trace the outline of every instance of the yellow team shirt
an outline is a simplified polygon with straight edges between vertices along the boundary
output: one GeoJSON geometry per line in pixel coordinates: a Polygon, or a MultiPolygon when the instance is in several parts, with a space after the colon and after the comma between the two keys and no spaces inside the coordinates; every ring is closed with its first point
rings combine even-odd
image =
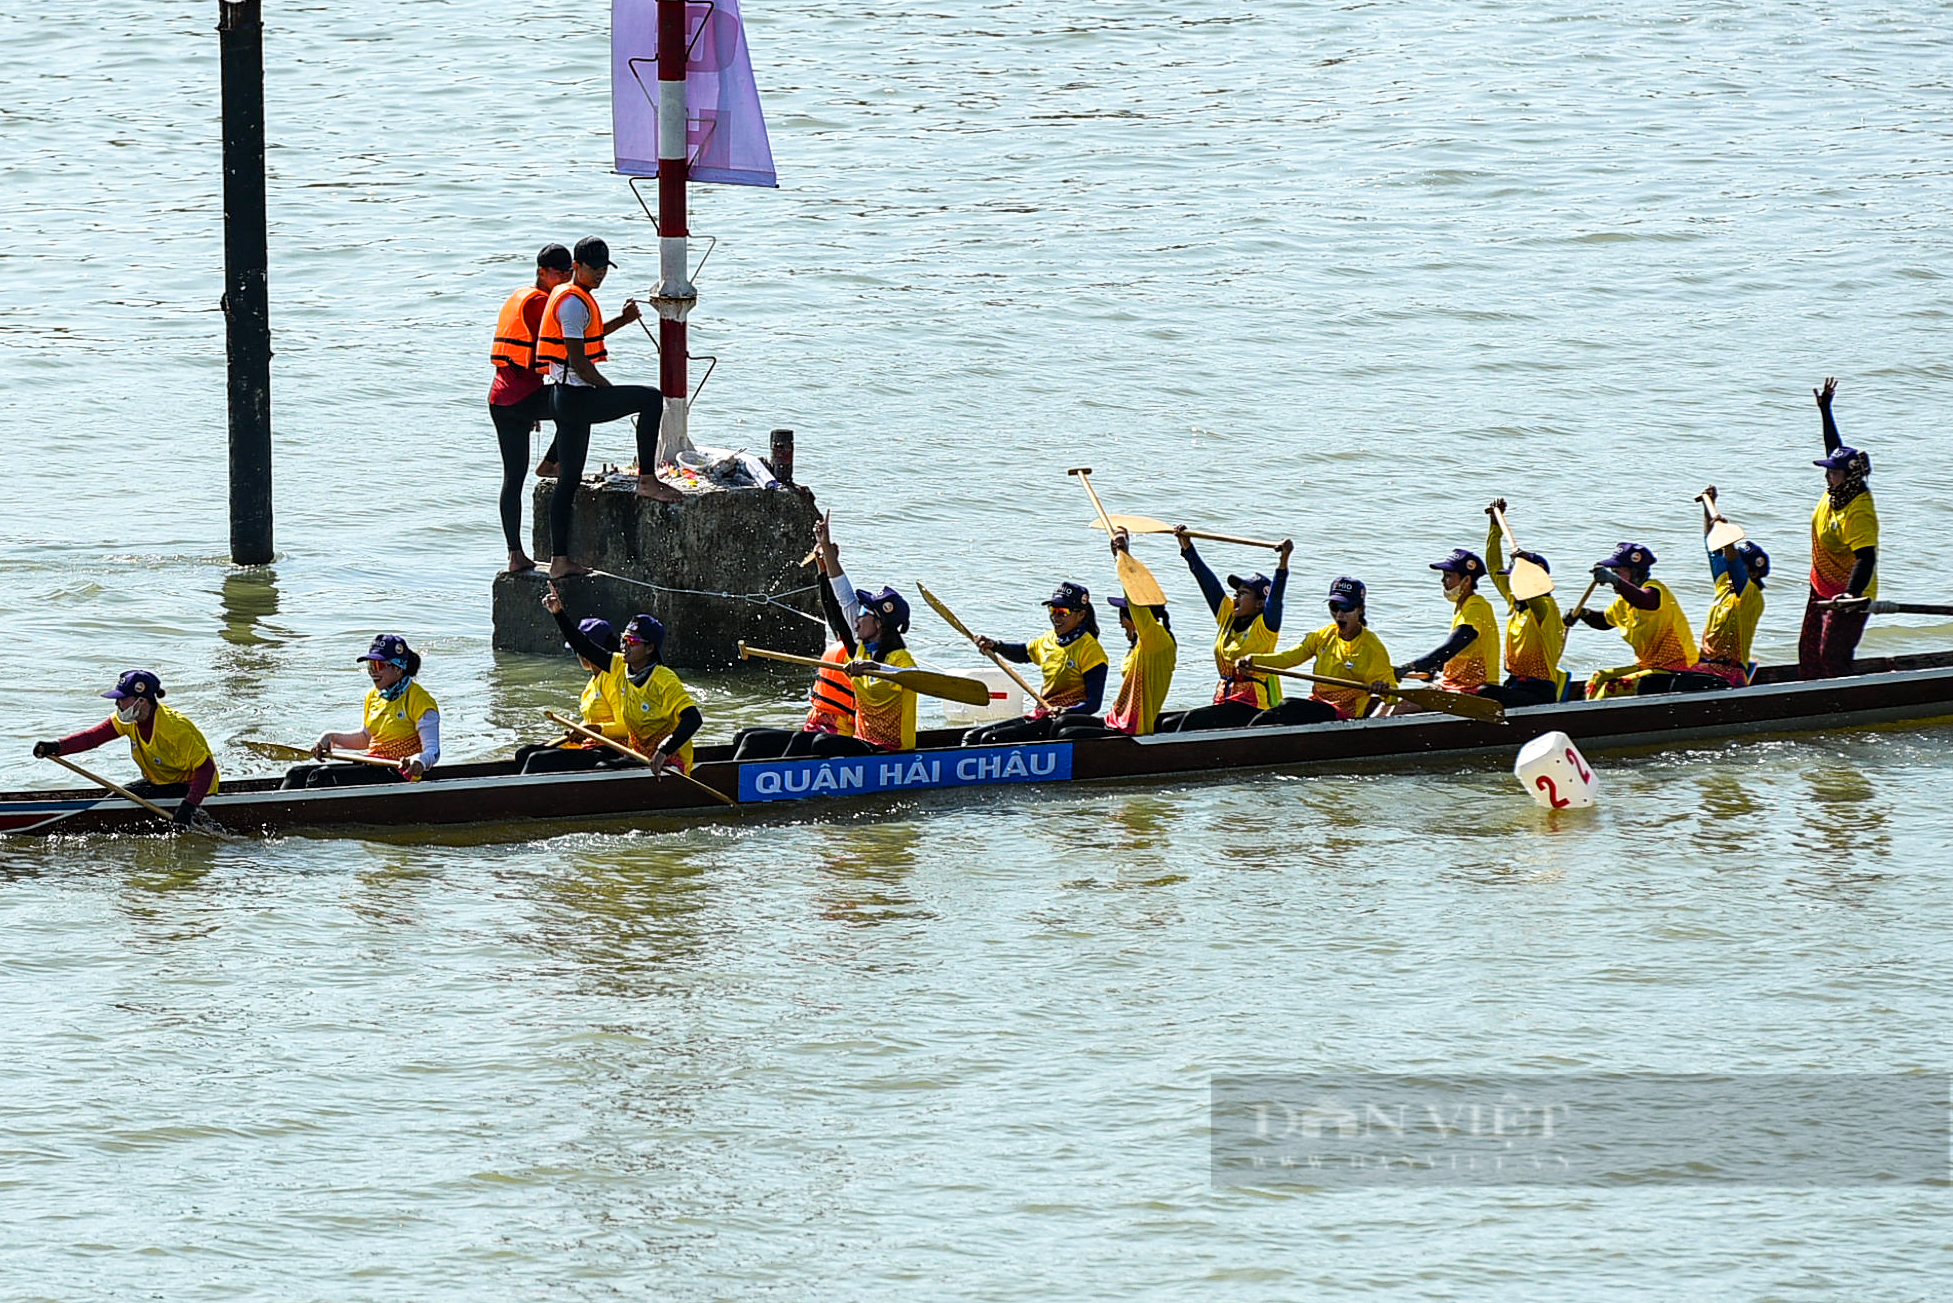
{"type": "Polygon", "coordinates": [[[1726,571],[1717,573],[1715,580],[1715,597],[1705,619],[1699,659],[1721,661],[1747,669],[1754,634],[1764,608],[1764,599],[1762,587],[1752,580],[1746,583],[1740,595],[1736,592],[1730,575],[1726,571]]]}
{"type": "Polygon", "coordinates": [[[1136,736],[1151,735],[1166,697],[1177,662],[1177,645],[1171,633],[1156,618],[1149,606],[1133,603],[1126,609],[1135,627],[1137,639],[1124,658],[1121,667],[1121,681],[1115,701],[1105,716],[1106,726],[1136,736]]]}
{"type": "MultiPolygon", "coordinates": [[[[1824,599],[1844,595],[1850,574],[1856,563],[1855,551],[1860,548],[1876,547],[1878,542],[1878,521],[1871,494],[1866,490],[1840,510],[1832,507],[1828,492],[1820,498],[1811,518],[1812,562],[1809,585],[1824,599]]],[[[1861,596],[1877,597],[1876,572],[1861,596]]]]}
{"type": "MultiPolygon", "coordinates": [[[[871,677],[854,679],[856,710],[853,737],[888,750],[905,751],[914,750],[916,737],[917,698],[914,692],[888,680],[871,677]]],[[[915,667],[914,657],[904,647],[877,657],[883,665],[902,668],[915,667]]]]}
{"type": "MultiPolygon", "coordinates": [[[[623,653],[613,653],[610,667],[599,676],[608,680],[627,744],[648,758],[676,729],[682,712],[697,705],[674,672],[661,663],[654,664],[643,684],[632,683],[623,653]]],[[[682,773],[689,773],[693,766],[693,745],[689,741],[672,754],[682,773]]]]}
{"type": "Polygon", "coordinates": [[[363,719],[368,738],[366,749],[367,754],[400,760],[420,754],[423,750],[417,726],[423,715],[438,711],[438,705],[428,692],[411,679],[405,691],[392,701],[386,700],[377,688],[369,689],[364,702],[363,719]]]}
{"type": "Polygon", "coordinates": [[[1454,631],[1461,625],[1470,625],[1477,634],[1469,646],[1443,664],[1439,671],[1436,686],[1452,691],[1471,692],[1491,681],[1493,676],[1492,658],[1500,645],[1496,618],[1488,600],[1474,592],[1462,602],[1455,604],[1451,627],[1454,631]]]}
{"type": "MultiPolygon", "coordinates": [[[[1351,679],[1366,683],[1380,682],[1395,687],[1397,681],[1389,654],[1379,637],[1365,627],[1355,639],[1345,640],[1333,622],[1308,634],[1299,644],[1287,650],[1256,658],[1257,663],[1276,668],[1292,668],[1313,655],[1312,673],[1325,676],[1351,679]]],[[[1347,718],[1359,718],[1368,711],[1373,698],[1366,691],[1317,684],[1311,695],[1331,705],[1347,718]]]]}
{"type": "Polygon", "coordinates": [[[1617,596],[1604,612],[1607,623],[1620,629],[1642,668],[1669,671],[1685,670],[1695,665],[1698,659],[1697,647],[1686,617],[1672,593],[1661,581],[1651,579],[1643,586],[1660,594],[1660,604],[1654,611],[1642,611],[1630,605],[1624,597],[1617,596]]]}
{"type": "Polygon", "coordinates": [[[1242,656],[1253,655],[1260,658],[1276,649],[1278,632],[1270,629],[1260,614],[1243,630],[1233,629],[1234,601],[1231,596],[1224,598],[1216,615],[1217,625],[1214,654],[1219,681],[1212,702],[1241,701],[1265,710],[1283,700],[1280,683],[1270,676],[1236,676],[1235,665],[1242,656]]]}
{"type": "Polygon", "coordinates": [[[1046,631],[1025,644],[1031,663],[1038,666],[1042,675],[1041,694],[1055,711],[1083,702],[1086,698],[1084,676],[1095,669],[1109,664],[1099,640],[1087,631],[1067,643],[1061,643],[1054,632],[1046,631]]]}
{"type": "MultiPolygon", "coordinates": [[[[584,726],[616,741],[627,741],[627,731],[619,720],[619,704],[616,696],[615,683],[609,675],[599,672],[591,676],[581,695],[580,702],[581,721],[584,726]]],[[[574,738],[567,746],[593,746],[597,744],[574,738]]]]}
{"type": "Polygon", "coordinates": [[[1567,675],[1560,666],[1567,631],[1557,601],[1550,593],[1521,603],[1514,600],[1507,576],[1498,573],[1503,566],[1501,533],[1495,522],[1489,529],[1486,553],[1493,583],[1510,608],[1505,628],[1504,666],[1510,677],[1549,681],[1564,689],[1567,675]]]}
{"type": "MultiPolygon", "coordinates": [[[[108,721],[118,734],[128,739],[132,757],[146,781],[160,785],[186,784],[212,753],[203,736],[194,724],[177,711],[157,701],[149,738],[143,740],[138,726],[111,715],[108,721]]],[[[219,788],[214,779],[210,791],[213,795],[219,788]]]]}

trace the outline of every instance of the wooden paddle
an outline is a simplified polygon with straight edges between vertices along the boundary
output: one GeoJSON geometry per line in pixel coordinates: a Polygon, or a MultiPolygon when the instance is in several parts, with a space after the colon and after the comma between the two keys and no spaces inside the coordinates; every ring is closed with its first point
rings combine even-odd
{"type": "MultiPolygon", "coordinates": [[[[1127,599],[1142,605],[1165,605],[1167,598],[1151,572],[1124,549],[1115,554],[1115,569],[1127,599]]],[[[1113,532],[1113,527],[1090,481],[1091,467],[1070,468],[1067,474],[1079,477],[1095,508],[1108,535],[1113,532]]]]}
{"type": "Polygon", "coordinates": [[[1047,712],[1052,712],[1053,708],[1033,687],[1006,662],[994,653],[983,649],[977,637],[955,614],[951,609],[919,582],[915,585],[927,604],[957,632],[967,639],[1019,686],[1021,690],[1047,712]]]}
{"type": "Polygon", "coordinates": [[[1599,584],[1599,578],[1595,577],[1589,584],[1579,600],[1572,609],[1564,618],[1566,624],[1570,627],[1585,610],[1587,602],[1599,584]]]}
{"type": "Polygon", "coordinates": [[[1258,662],[1253,666],[1254,672],[1271,674],[1325,685],[1356,689],[1375,695],[1399,698],[1424,708],[1485,722],[1505,723],[1503,704],[1491,698],[1439,689],[1385,689],[1380,693],[1374,693],[1371,685],[1355,680],[1321,676],[1294,670],[1272,668],[1258,662]]]}
{"type": "MultiPolygon", "coordinates": [[[[888,667],[884,669],[863,671],[863,676],[885,679],[916,693],[976,706],[987,705],[990,699],[989,687],[981,681],[914,667],[888,667]]],[[[742,641],[737,644],[741,659],[757,658],[817,668],[841,668],[834,663],[815,658],[751,647],[742,641]]]]}
{"type": "Polygon", "coordinates": [[[1703,503],[1714,514],[1714,519],[1705,534],[1705,547],[1712,552],[1719,552],[1732,545],[1745,541],[1747,533],[1740,527],[1722,515],[1712,490],[1695,496],[1694,501],[1703,503]]]}
{"type": "MultiPolygon", "coordinates": [[[[646,763],[648,758],[632,748],[550,710],[543,710],[545,717],[562,726],[572,734],[597,743],[641,763],[646,763]]],[[[738,804],[731,797],[683,772],[675,766],[670,766],[658,777],[668,774],[674,775],[709,795],[721,803],[730,806],[738,804]]]]}
{"type": "MultiPolygon", "coordinates": [[[[1108,523],[1115,529],[1124,529],[1130,534],[1175,533],[1175,526],[1157,519],[1140,516],[1108,514],[1090,523],[1091,528],[1104,529],[1108,523]]],[[[1279,541],[1260,540],[1189,529],[1185,533],[1191,538],[1279,550],[1281,545],[1279,541]]]]}
{"type": "Polygon", "coordinates": [[[1509,559],[1508,586],[1515,602],[1522,602],[1550,594],[1555,586],[1549,572],[1542,565],[1518,555],[1520,551],[1501,509],[1495,506],[1490,510],[1503,537],[1509,559]]]}
{"type": "Polygon", "coordinates": [[[172,825],[223,841],[237,841],[242,839],[219,828],[200,826],[195,823],[177,824],[172,814],[155,803],[59,755],[50,755],[45,757],[101,787],[148,810],[172,825]]]}
{"type": "Polygon", "coordinates": [[[338,749],[332,749],[327,754],[328,760],[379,767],[384,767],[398,770],[404,761],[400,759],[391,759],[370,754],[338,749]]]}
{"type": "Polygon", "coordinates": [[[234,744],[264,758],[273,760],[296,761],[310,760],[315,758],[311,749],[256,739],[240,739],[234,744]]]}

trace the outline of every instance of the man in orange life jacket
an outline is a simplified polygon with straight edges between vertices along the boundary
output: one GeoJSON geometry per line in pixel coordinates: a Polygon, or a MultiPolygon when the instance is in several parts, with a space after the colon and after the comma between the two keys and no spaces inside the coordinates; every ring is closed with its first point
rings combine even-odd
{"type": "MultiPolygon", "coordinates": [[[[521,500],[530,435],[548,415],[549,400],[543,378],[534,368],[535,343],[548,295],[572,276],[571,251],[559,243],[545,245],[537,255],[535,282],[510,294],[498,315],[490,357],[495,367],[488,398],[490,415],[496,429],[503,469],[499,508],[508,551],[510,574],[533,570],[536,563],[526,554],[521,541],[521,500]]],[[[557,446],[552,442],[538,469],[553,472],[557,446]]]]}
{"type": "Polygon", "coordinates": [[[574,501],[588,451],[591,425],[634,414],[637,418],[638,494],[663,502],[678,501],[682,495],[656,478],[656,448],[663,401],[660,391],[650,386],[614,385],[598,371],[596,363],[607,360],[604,336],[640,318],[636,300],[627,300],[617,319],[604,322],[593,295],[612,266],[606,241],[588,236],[575,245],[571,279],[550,292],[537,335],[535,366],[549,373],[550,416],[556,422],[558,476],[550,507],[552,554],[549,573],[552,579],[589,572],[569,557],[569,540],[574,501]]]}

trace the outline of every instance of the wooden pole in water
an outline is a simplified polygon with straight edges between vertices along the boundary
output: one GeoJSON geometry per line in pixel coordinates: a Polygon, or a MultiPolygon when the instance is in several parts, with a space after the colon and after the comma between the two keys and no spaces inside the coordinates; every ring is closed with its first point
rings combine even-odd
{"type": "Polygon", "coordinates": [[[231,555],[237,565],[263,565],[274,557],[270,406],[270,361],[263,68],[261,0],[219,0],[225,272],[223,307],[227,330],[229,437],[228,457],[231,555]]]}
{"type": "MultiPolygon", "coordinates": [[[[691,447],[688,431],[688,346],[686,317],[697,302],[697,289],[689,282],[687,195],[689,168],[686,93],[687,41],[687,0],[657,0],[658,174],[657,228],[659,237],[660,277],[654,299],[659,318],[660,389],[664,399],[657,454],[661,461],[691,447]]],[[[641,473],[656,473],[656,466],[639,468],[641,473]]]]}

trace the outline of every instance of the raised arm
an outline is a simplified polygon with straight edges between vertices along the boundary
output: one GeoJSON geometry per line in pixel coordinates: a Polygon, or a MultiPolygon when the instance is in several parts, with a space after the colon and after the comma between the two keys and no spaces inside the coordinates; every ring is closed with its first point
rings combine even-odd
{"type": "Polygon", "coordinates": [[[831,630],[844,647],[850,660],[858,655],[858,646],[851,623],[846,616],[830,582],[819,585],[820,599],[823,612],[831,630]]]}
{"type": "Polygon", "coordinates": [[[1832,405],[1838,381],[1833,377],[1826,377],[1821,386],[1813,391],[1821,415],[1826,454],[1842,446],[1842,441],[1833,416],[1832,405]]]}
{"type": "Polygon", "coordinates": [[[1503,546],[1503,536],[1494,512],[1507,510],[1504,498],[1499,498],[1490,503],[1485,509],[1488,520],[1488,533],[1485,551],[1487,569],[1498,592],[1510,608],[1515,605],[1508,578],[1500,572],[1504,569],[1503,546]]]}
{"type": "Polygon", "coordinates": [[[1278,632],[1281,626],[1285,591],[1289,577],[1289,564],[1294,545],[1292,540],[1284,539],[1278,549],[1278,561],[1270,592],[1264,603],[1262,619],[1268,629],[1278,632]]]}
{"type": "Polygon", "coordinates": [[[1214,615],[1218,617],[1222,603],[1226,600],[1227,595],[1219,580],[1198,554],[1183,525],[1173,530],[1180,546],[1181,554],[1214,615]]]}

